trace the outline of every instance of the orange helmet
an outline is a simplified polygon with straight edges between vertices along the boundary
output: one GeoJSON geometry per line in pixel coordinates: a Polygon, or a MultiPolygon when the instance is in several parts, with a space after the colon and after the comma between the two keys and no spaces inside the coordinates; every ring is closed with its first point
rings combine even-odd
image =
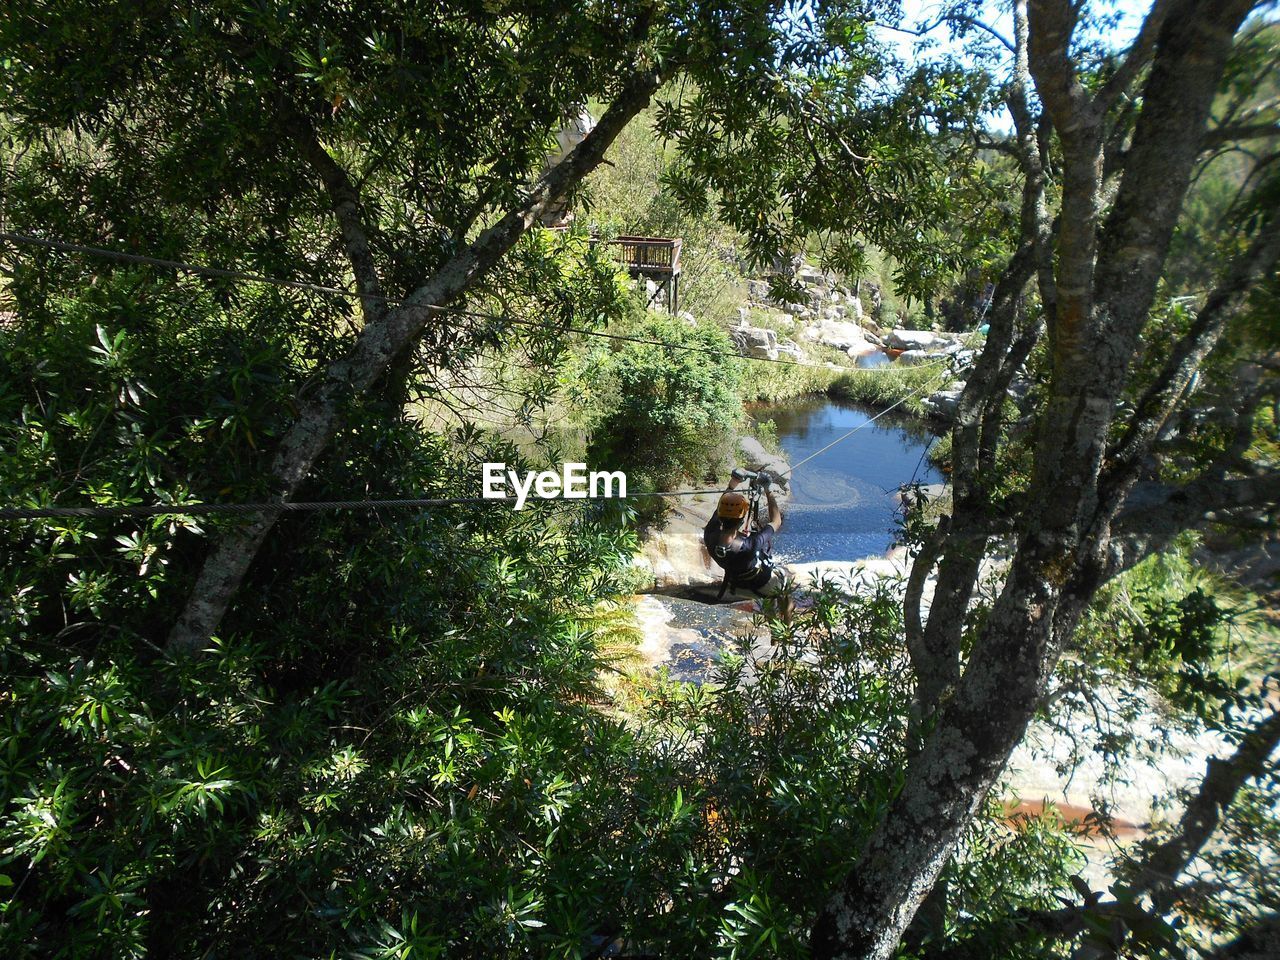
{"type": "Polygon", "coordinates": [[[734,492],[726,492],[721,496],[717,508],[717,515],[721,520],[732,521],[740,521],[745,518],[749,510],[749,504],[747,498],[741,494],[734,492]]]}

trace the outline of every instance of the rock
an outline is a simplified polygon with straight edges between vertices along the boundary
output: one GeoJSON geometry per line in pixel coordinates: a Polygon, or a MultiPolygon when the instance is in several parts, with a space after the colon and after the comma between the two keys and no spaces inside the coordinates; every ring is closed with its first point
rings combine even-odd
{"type": "Polygon", "coordinates": [[[770,298],[770,291],[768,282],[764,280],[754,279],[747,279],[747,285],[748,297],[753,301],[760,303],[768,303],[770,298]]]}
{"type": "Polygon", "coordinates": [[[775,315],[774,319],[778,324],[789,327],[794,326],[796,321],[790,314],[783,313],[775,315]]]}
{"type": "Polygon", "coordinates": [[[861,326],[857,323],[825,320],[819,327],[815,328],[814,339],[823,344],[854,356],[860,356],[875,350],[875,345],[868,341],[861,326]]]}
{"type": "Polygon", "coordinates": [[[730,337],[741,355],[774,360],[778,359],[778,351],[776,335],[774,331],[768,329],[743,325],[730,330],[730,337]]]}
{"type": "Polygon", "coordinates": [[[960,397],[961,389],[938,391],[922,399],[921,403],[928,414],[946,419],[952,419],[956,414],[960,397]]]}
{"type": "Polygon", "coordinates": [[[742,457],[742,465],[749,470],[756,471],[764,470],[779,481],[778,497],[783,500],[787,495],[790,465],[783,456],[771,453],[755,438],[743,435],[739,440],[739,451],[742,457]]]}
{"type": "Polygon", "coordinates": [[[718,496],[713,493],[695,498],[683,499],[676,504],[661,530],[652,533],[642,542],[639,564],[649,569],[653,578],[653,587],[660,589],[685,586],[719,584],[723,573],[706,551],[702,538],[703,529],[714,511],[718,496]]]}
{"type": "Polygon", "coordinates": [[[580,144],[595,127],[596,121],[585,108],[580,108],[576,114],[568,118],[564,125],[556,133],[556,149],[549,153],[546,159],[548,168],[553,167],[565,158],[576,146],[580,144]]]}
{"type": "Polygon", "coordinates": [[[949,342],[929,331],[919,331],[898,328],[891,330],[885,337],[885,342],[888,347],[907,351],[920,350],[939,349],[949,342]]]}
{"type": "Polygon", "coordinates": [[[898,363],[904,366],[914,366],[932,362],[938,359],[939,355],[922,349],[910,349],[902,352],[897,359],[898,363]]]}
{"type": "Polygon", "coordinates": [[[792,340],[786,338],[779,342],[777,350],[780,356],[786,355],[791,357],[794,362],[802,363],[806,361],[806,356],[797,344],[792,340]]]}
{"type": "Polygon", "coordinates": [[[744,609],[745,604],[711,604],[673,597],[644,596],[635,599],[635,617],[644,639],[638,651],[653,668],[665,667],[673,679],[700,684],[715,679],[716,664],[722,654],[747,646],[753,649],[757,656],[768,656],[768,629],[753,622],[751,609],[744,609]]]}
{"type": "Polygon", "coordinates": [[[738,326],[741,328],[745,328],[750,326],[749,321],[750,312],[748,307],[739,307],[737,312],[738,312],[739,321],[738,326]]]}
{"type": "Polygon", "coordinates": [[[858,280],[855,285],[854,293],[863,304],[868,313],[878,318],[880,314],[883,304],[882,294],[879,287],[875,282],[867,280],[858,280]]]}
{"type": "Polygon", "coordinates": [[[797,271],[796,276],[799,281],[806,286],[819,288],[825,291],[830,289],[831,285],[831,280],[825,274],[811,267],[802,267],[797,271]]]}
{"type": "Polygon", "coordinates": [[[883,338],[884,332],[880,326],[869,316],[863,315],[859,317],[859,322],[866,332],[873,334],[879,338],[883,338]]]}
{"type": "Polygon", "coordinates": [[[697,322],[695,317],[690,313],[686,311],[680,311],[677,315],[677,319],[691,327],[696,326],[697,322]]]}

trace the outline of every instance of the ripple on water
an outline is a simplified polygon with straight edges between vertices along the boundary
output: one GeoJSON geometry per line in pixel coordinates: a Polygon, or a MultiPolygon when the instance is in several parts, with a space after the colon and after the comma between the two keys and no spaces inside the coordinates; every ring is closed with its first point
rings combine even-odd
{"type": "Polygon", "coordinates": [[[790,498],[784,510],[784,528],[774,547],[778,555],[792,562],[850,561],[884,554],[896,537],[897,487],[913,480],[928,484],[943,479],[923,455],[934,435],[916,420],[885,416],[872,422],[873,411],[820,397],[754,409],[753,414],[759,421],[772,420],[787,459],[798,466],[790,481],[790,498]],[[811,462],[801,462],[816,454],[811,462]]]}

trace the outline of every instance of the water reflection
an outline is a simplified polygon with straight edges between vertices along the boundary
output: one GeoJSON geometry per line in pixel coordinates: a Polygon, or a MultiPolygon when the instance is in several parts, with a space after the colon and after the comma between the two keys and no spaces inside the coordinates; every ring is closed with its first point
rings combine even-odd
{"type": "MultiPolygon", "coordinates": [[[[889,413],[799,468],[793,476],[785,525],[775,550],[781,559],[793,562],[855,559],[884,553],[894,540],[897,487],[914,479],[925,484],[941,482],[943,476],[922,457],[934,434],[918,421],[889,413]]],[[[871,418],[875,411],[821,397],[756,408],[751,412],[757,420],[773,420],[788,460],[795,464],[871,418]]]]}

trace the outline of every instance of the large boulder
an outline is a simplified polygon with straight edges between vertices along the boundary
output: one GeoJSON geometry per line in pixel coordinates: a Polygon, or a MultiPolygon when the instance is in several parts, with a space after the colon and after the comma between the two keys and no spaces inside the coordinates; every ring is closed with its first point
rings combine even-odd
{"type": "Polygon", "coordinates": [[[823,344],[856,357],[872,352],[876,349],[876,345],[867,340],[864,330],[859,324],[849,321],[825,320],[812,329],[812,338],[823,344]]]}
{"type": "Polygon", "coordinates": [[[901,353],[897,359],[898,363],[905,366],[912,366],[925,364],[934,362],[940,359],[940,354],[931,352],[923,349],[909,349],[901,353]]]}
{"type": "Polygon", "coordinates": [[[957,411],[962,388],[956,388],[936,392],[926,397],[922,398],[921,403],[928,414],[944,419],[953,419],[957,411]]]}
{"type": "Polygon", "coordinates": [[[897,328],[892,330],[884,337],[886,345],[892,349],[908,351],[942,349],[950,340],[930,331],[920,331],[897,328]]]}
{"type": "Polygon", "coordinates": [[[741,355],[771,360],[778,360],[778,344],[775,332],[766,328],[762,328],[747,326],[739,326],[729,331],[730,338],[741,355]]]}

